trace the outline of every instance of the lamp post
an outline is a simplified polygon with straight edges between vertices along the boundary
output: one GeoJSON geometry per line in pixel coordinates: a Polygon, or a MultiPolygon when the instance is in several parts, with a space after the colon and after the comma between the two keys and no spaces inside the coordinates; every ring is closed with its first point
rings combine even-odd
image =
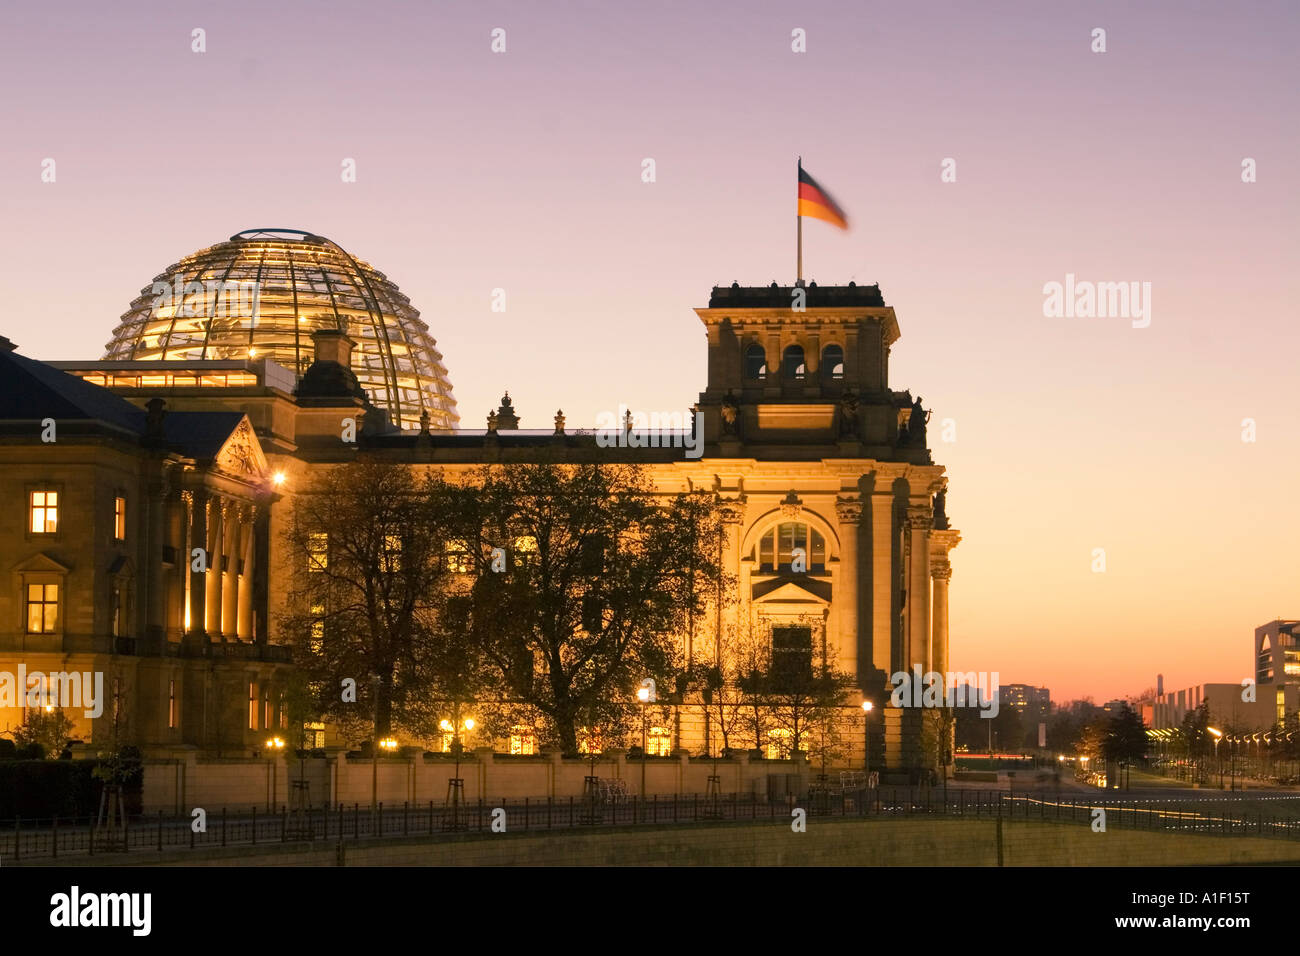
{"type": "Polygon", "coordinates": [[[454,703],[452,720],[442,719],[438,727],[445,733],[451,733],[453,738],[450,746],[455,758],[455,766],[454,777],[449,779],[446,802],[452,809],[451,821],[443,821],[443,829],[456,829],[460,827],[459,808],[463,800],[463,780],[460,776],[459,767],[463,746],[460,739],[461,730],[468,732],[473,730],[476,724],[473,718],[460,719],[460,701],[454,703]]]}
{"type": "Polygon", "coordinates": [[[868,789],[870,788],[870,736],[869,727],[870,715],[873,709],[873,702],[870,700],[864,700],[861,705],[864,713],[864,768],[865,784],[868,789]]]}
{"type": "Polygon", "coordinates": [[[1223,770],[1221,761],[1219,757],[1219,745],[1223,737],[1223,733],[1216,728],[1207,726],[1206,730],[1214,736],[1214,742],[1216,763],[1220,772],[1220,789],[1223,789],[1223,770]]]}
{"type": "Polygon", "coordinates": [[[650,687],[643,684],[637,691],[637,698],[641,704],[642,716],[642,743],[641,766],[641,796],[643,805],[646,794],[646,770],[648,738],[647,733],[647,708],[651,695],[650,687]]]}
{"type": "Polygon", "coordinates": [[[268,738],[265,744],[270,760],[272,771],[272,778],[268,804],[270,811],[274,812],[276,800],[278,770],[277,763],[278,752],[283,750],[286,741],[279,737],[268,738]]]}

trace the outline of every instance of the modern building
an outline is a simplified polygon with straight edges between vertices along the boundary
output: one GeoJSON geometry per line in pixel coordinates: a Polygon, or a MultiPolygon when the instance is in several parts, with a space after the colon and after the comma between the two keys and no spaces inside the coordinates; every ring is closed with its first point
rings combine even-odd
{"type": "MultiPolygon", "coordinates": [[[[253,230],[179,262],[131,304],[103,360],[56,363],[67,375],[9,353],[10,359],[96,404],[110,406],[123,421],[119,471],[137,475],[127,493],[141,502],[140,548],[130,556],[139,594],[122,635],[135,643],[112,644],[106,578],[89,579],[56,621],[78,616],[77,640],[165,661],[238,660],[248,707],[243,739],[249,748],[281,719],[275,707],[276,622],[290,584],[274,571],[286,564],[277,551],[292,495],[321,473],[365,454],[372,460],[455,475],[491,462],[527,461],[543,449],[563,461],[610,460],[641,464],[662,493],[706,488],[724,508],[723,567],[738,589],[719,623],[723,633],[747,631],[797,646],[851,674],[861,694],[886,704],[893,672],[948,671],[949,554],[961,538],[945,515],[946,475],[930,456],[922,401],[889,385],[889,356],[900,335],[898,320],[877,286],[716,287],[698,314],[707,342],[707,379],[694,413],[703,441],[703,457],[689,457],[683,447],[600,447],[592,433],[567,430],[560,414],[553,429],[525,431],[508,397],[481,430],[462,430],[440,355],[414,309],[381,275],[321,237],[297,230],[253,230]],[[189,573],[181,557],[196,548],[220,554],[220,576],[189,573]],[[227,288],[212,281],[267,282],[221,307],[227,288]],[[807,572],[785,570],[790,549],[806,548],[807,572]]],[[[92,500],[81,501],[82,464],[33,440],[46,409],[24,404],[0,424],[23,435],[22,470],[4,469],[12,494],[54,489],[88,511],[64,514],[62,530],[94,528],[114,486],[106,474],[92,500]]],[[[871,747],[889,770],[917,769],[928,762],[921,709],[882,706],[871,747]]],[[[82,553],[27,557],[33,574],[83,574],[113,563],[120,546],[103,534],[78,533],[82,553]]],[[[702,709],[688,700],[668,728],[656,728],[657,749],[702,750],[709,727],[702,709]]],[[[0,640],[22,652],[32,645],[25,578],[14,577],[0,640]]],[[[207,705],[185,703],[175,739],[211,741],[210,729],[190,727],[207,705]]],[[[682,652],[692,664],[708,664],[719,643],[685,633],[682,652]]],[[[158,724],[163,703],[155,691],[137,696],[142,726],[158,724]]],[[[37,548],[30,535],[15,525],[0,544],[37,548]]],[[[215,687],[191,690],[205,700],[217,694],[215,687]]],[[[0,378],[0,394],[14,402],[8,381],[0,378]]]]}
{"type": "Polygon", "coordinates": [[[1254,638],[1256,683],[1260,685],[1300,682],[1300,621],[1278,619],[1256,628],[1254,638]]]}
{"type": "Polygon", "coordinates": [[[1050,689],[1026,684],[1002,684],[999,688],[999,708],[1010,708],[1018,713],[1027,732],[1035,729],[1039,723],[1046,722],[1050,716],[1051,706],[1050,689]]]}
{"type": "Polygon", "coordinates": [[[1209,683],[1165,693],[1156,698],[1151,729],[1172,729],[1180,727],[1186,714],[1207,702],[1212,724],[1227,732],[1253,732],[1269,730],[1284,719],[1285,713],[1294,713],[1300,704],[1300,688],[1295,685],[1251,686],[1240,683],[1209,683]]]}

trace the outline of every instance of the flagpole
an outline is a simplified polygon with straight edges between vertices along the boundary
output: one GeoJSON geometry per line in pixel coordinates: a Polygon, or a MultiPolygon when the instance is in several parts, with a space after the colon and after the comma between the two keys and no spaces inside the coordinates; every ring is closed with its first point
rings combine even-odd
{"type": "MultiPolygon", "coordinates": [[[[798,209],[798,199],[796,205],[797,237],[797,279],[796,286],[802,286],[802,218],[799,214],[798,209]]],[[[799,183],[801,179],[801,156],[797,160],[797,197],[799,183]]]]}

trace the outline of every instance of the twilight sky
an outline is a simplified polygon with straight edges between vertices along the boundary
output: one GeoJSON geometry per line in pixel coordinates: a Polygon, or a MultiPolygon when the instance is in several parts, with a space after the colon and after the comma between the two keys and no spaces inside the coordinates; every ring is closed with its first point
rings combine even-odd
{"type": "Polygon", "coordinates": [[[687,408],[705,383],[705,339],[695,315],[713,284],[793,281],[796,155],[849,212],[849,234],[810,219],[805,227],[805,276],[824,284],[879,282],[901,325],[890,378],[956,426],[952,443],[931,427],[934,455],[950,472],[949,514],[965,539],[953,555],[952,665],[1050,687],[1055,698],[1136,694],[1164,673],[1167,689],[1251,675],[1253,627],[1277,617],[1300,617],[1300,439],[1297,312],[1300,8],[1293,3],[1011,3],[389,2],[64,3],[17,1],[0,5],[0,331],[37,359],[97,358],[128,302],[172,261],[248,227],[294,227],[320,232],[387,273],[423,312],[446,359],[465,427],[476,427],[508,387],[526,427],[548,427],[557,407],[576,428],[622,402],[645,411],[687,408]],[[1045,318],[1043,285],[1073,273],[1079,281],[1151,283],[1150,327],[1122,318],[1045,318]],[[206,30],[206,53],[191,53],[192,29],[206,30]],[[507,312],[489,311],[496,287],[507,290],[507,312]],[[506,54],[490,52],[495,27],[506,30],[506,54]],[[806,30],[807,53],[791,52],[793,29],[806,30]],[[657,182],[641,182],[642,159],[655,159],[657,182]],[[957,182],[940,182],[943,159],[955,159],[957,182]],[[1258,182],[1242,183],[1243,159],[1256,160],[1258,182]],[[343,159],[356,160],[357,182],[341,182],[343,159]],[[56,160],[56,182],[41,182],[43,159],[56,160]],[[1093,572],[1093,548],[1105,548],[1106,572],[1093,572]],[[1106,30],[1106,53],[1091,52],[1097,27],[1106,30]],[[1245,418],[1255,420],[1256,441],[1242,441],[1245,418]]]}

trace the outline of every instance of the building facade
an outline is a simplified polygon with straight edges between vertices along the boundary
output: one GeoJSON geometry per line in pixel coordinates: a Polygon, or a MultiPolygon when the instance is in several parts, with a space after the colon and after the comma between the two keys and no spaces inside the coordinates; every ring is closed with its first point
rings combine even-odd
{"type": "MultiPolygon", "coordinates": [[[[948,671],[950,554],[961,538],[947,520],[945,471],[931,456],[922,401],[889,385],[889,356],[900,335],[897,317],[876,286],[806,286],[718,287],[696,312],[704,327],[709,371],[691,423],[704,444],[695,454],[671,440],[607,447],[590,432],[567,431],[559,415],[552,430],[522,431],[508,399],[481,430],[440,429],[426,410],[416,428],[394,422],[420,406],[420,377],[402,381],[395,406],[358,378],[358,338],[378,336],[374,304],[362,301],[327,314],[297,317],[311,339],[312,359],[300,376],[250,347],[239,355],[240,325],[225,325],[219,357],[174,356],[159,335],[177,335],[173,316],[155,320],[136,302],[118,340],[143,343],[132,355],[96,361],[55,363],[80,385],[139,411],[138,434],[121,454],[138,475],[130,493],[151,509],[132,562],[151,582],[133,603],[134,629],[157,662],[238,658],[248,708],[240,743],[251,751],[279,719],[275,705],[276,623],[288,590],[281,535],[295,489],[307,488],[318,471],[366,457],[456,476],[491,462],[524,461],[545,447],[567,461],[618,460],[642,465],[662,494],[702,489],[716,495],[726,517],[722,564],[736,582],[735,599],[719,609],[712,635],[745,632],[796,638],[853,679],[857,698],[878,701],[880,719],[868,722],[874,759],[899,772],[934,763],[923,741],[932,712],[888,706],[891,674],[948,671]],[[222,417],[232,426],[223,443],[188,449],[170,444],[195,422],[222,417]],[[187,572],[180,558],[198,548],[216,552],[220,575],[187,572]],[[806,571],[789,569],[789,554],[798,546],[808,554],[806,571]],[[166,439],[153,448],[146,437],[162,428],[166,439]]],[[[697,751],[714,746],[703,711],[688,701],[656,747],[697,751]]],[[[211,741],[211,733],[190,726],[211,704],[186,704],[176,735],[147,733],[142,740],[211,741]]],[[[685,659],[703,665],[720,652],[716,636],[680,635],[685,659]]],[[[46,449],[30,446],[28,466],[68,482],[46,449]]],[[[103,564],[112,542],[87,542],[85,562],[103,564]]],[[[101,615],[102,598],[87,591],[75,602],[85,615],[101,615]]],[[[440,364],[428,403],[451,399],[440,364]]],[[[170,678],[158,677],[138,698],[147,709],[170,678]]],[[[86,629],[106,640],[108,623],[87,618],[86,629]]],[[[192,350],[203,318],[180,339],[192,350]]],[[[20,621],[23,612],[11,602],[7,620],[20,621]]],[[[204,688],[202,700],[225,696],[214,688],[204,688]]],[[[9,483],[29,480],[13,470],[9,483]]]]}

